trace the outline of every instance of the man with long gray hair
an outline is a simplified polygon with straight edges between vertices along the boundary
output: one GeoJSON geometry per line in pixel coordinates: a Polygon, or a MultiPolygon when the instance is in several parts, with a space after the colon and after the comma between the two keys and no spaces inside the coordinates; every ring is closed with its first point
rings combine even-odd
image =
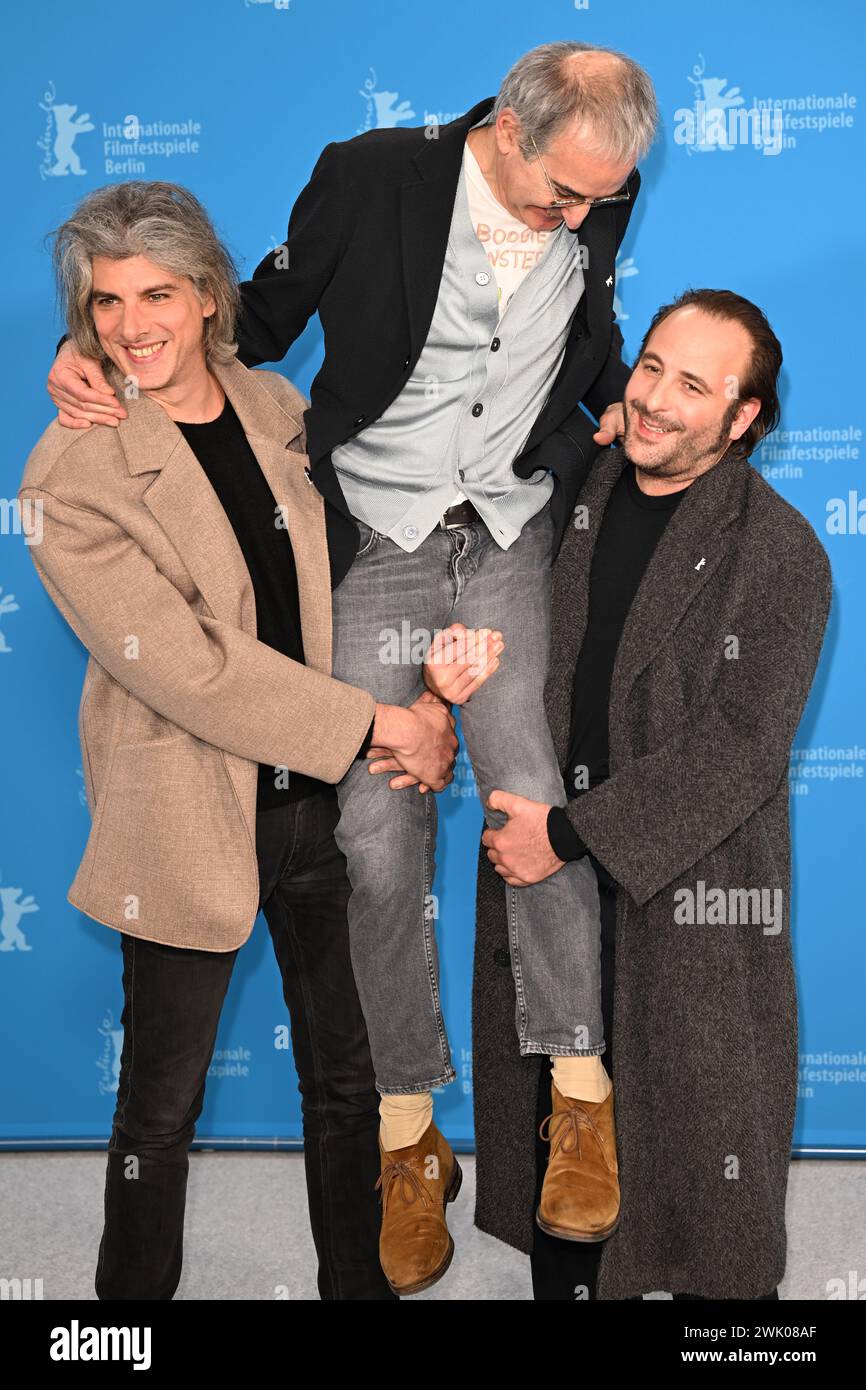
{"type": "Polygon", "coordinates": [[[189,191],[169,183],[129,182],[92,191],[53,237],[61,303],[76,350],[95,354],[130,406],[119,429],[73,433],[52,422],[31,453],[19,493],[23,517],[42,519],[28,551],[49,594],[90,653],[78,719],[92,830],[68,899],[90,917],[120,932],[124,970],[123,1047],[105,1185],[105,1222],[95,1281],[99,1299],[169,1300],[180,1281],[189,1149],[201,1109],[220,1013],[238,950],[263,910],[280,966],[301,1093],[309,1213],[319,1261],[318,1288],[323,1300],[393,1299],[379,1263],[378,1117],[373,1068],[351,964],[346,906],[352,888],[333,832],[339,811],[334,787],[355,759],[363,771],[369,743],[390,744],[401,767],[437,789],[447,784],[457,743],[450,711],[429,691],[409,708],[385,703],[331,674],[331,589],[323,497],[308,484],[302,396],[281,374],[249,371],[234,357],[237,276],[202,207],[189,191]]]}
{"type": "MultiPolygon", "coordinates": [[[[326,146],[291,212],[286,243],[268,255],[242,289],[239,349],[244,363],[280,360],[317,310],[325,330],[325,355],[306,414],[312,481],[330,503],[329,538],[334,566],[334,675],[397,705],[409,706],[432,680],[424,646],[407,654],[387,634],[490,628],[506,637],[502,666],[462,711],[462,728],[489,828],[509,820],[525,838],[546,836],[546,808],[565,805],[566,796],[543,706],[552,560],[598,444],[611,442],[622,422],[620,402],[628,374],[613,313],[614,265],[641,184],[637,167],[655,136],[657,112],[651,80],[624,54],[569,41],[543,45],[518,59],[499,90],[444,127],[374,131],[326,146]],[[512,799],[489,798],[493,788],[508,788],[512,799]]],[[[382,1262],[392,1290],[405,1295],[428,1287],[446,1272],[453,1250],[444,1210],[459,1185],[459,1166],[432,1119],[432,1090],[456,1077],[440,1005],[437,949],[430,906],[437,810],[430,794],[397,798],[359,763],[340,780],[338,841],[349,863],[351,948],[381,1099],[382,1262]]],[[[600,997],[599,901],[595,873],[584,857],[532,887],[505,883],[519,1052],[551,1058],[558,1095],[599,1104],[599,1122],[613,1143],[613,1097],[601,1057],[605,1049],[600,997]]],[[[50,388],[64,424],[113,423],[124,413],[103,388],[96,365],[64,347],[51,373],[50,388]]],[[[558,1207],[556,1236],[594,1241],[615,1228],[620,1204],[616,1176],[582,1175],[579,1152],[572,1155],[574,1205],[558,1207]]],[[[385,755],[380,770],[402,771],[385,755]]]]}

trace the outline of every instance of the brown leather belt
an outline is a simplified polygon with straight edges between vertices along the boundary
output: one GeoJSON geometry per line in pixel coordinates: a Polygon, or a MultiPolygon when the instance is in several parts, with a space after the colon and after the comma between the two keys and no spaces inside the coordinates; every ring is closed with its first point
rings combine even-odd
{"type": "Polygon", "coordinates": [[[446,529],[466,525],[481,518],[477,510],[468,499],[460,503],[449,507],[443,514],[438,523],[441,528],[446,529]]]}

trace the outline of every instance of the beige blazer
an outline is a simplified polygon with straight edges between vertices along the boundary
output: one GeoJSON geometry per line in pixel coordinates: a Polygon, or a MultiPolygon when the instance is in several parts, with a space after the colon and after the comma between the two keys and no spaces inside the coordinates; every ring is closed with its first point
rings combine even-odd
{"type": "Polygon", "coordinates": [[[51,422],[27,460],[19,496],[31,556],[50,597],[90,652],[77,718],[92,827],[67,899],[90,917],[129,934],[182,947],[227,951],[241,946],[252,930],[260,897],[254,834],[258,762],[287,767],[334,784],[348,771],[376,709],[372,694],[332,678],[332,609],[324,500],[305,473],[304,397],[277,372],[247,369],[237,361],[213,369],[240,420],[287,525],[295,557],[306,664],[299,664],[257,640],[253,584],[230,522],[197,459],[169,415],[147,396],[126,402],[130,415],[118,427],[73,431],[51,422]]]}

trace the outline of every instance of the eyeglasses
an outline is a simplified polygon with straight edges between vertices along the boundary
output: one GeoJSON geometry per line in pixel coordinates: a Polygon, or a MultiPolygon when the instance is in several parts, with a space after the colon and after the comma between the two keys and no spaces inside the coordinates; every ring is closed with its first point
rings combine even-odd
{"type": "Polygon", "coordinates": [[[570,206],[582,206],[587,205],[591,207],[612,205],[630,200],[630,193],[627,186],[628,180],[621,190],[613,195],[600,198],[590,198],[580,195],[565,199],[556,197],[554,186],[543,163],[534,138],[530,135],[530,139],[550,190],[553,200],[549,205],[550,208],[560,208],[570,206]]]}

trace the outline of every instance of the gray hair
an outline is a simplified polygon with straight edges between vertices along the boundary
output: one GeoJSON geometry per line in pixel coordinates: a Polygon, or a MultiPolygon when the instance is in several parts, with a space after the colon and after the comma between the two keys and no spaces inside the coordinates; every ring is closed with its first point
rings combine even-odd
{"type": "Polygon", "coordinates": [[[237,272],[231,256],[218,237],[204,207],[188,189],[170,182],[130,180],[97,188],[84,197],[68,220],[50,234],[59,300],[71,340],[79,352],[111,368],[94,326],[91,309],[93,282],[92,257],[99,256],[117,261],[140,255],[174,275],[188,277],[201,301],[212,294],[216,311],[204,321],[203,345],[208,363],[227,363],[236,356],[235,326],[240,304],[237,272]]]}
{"type": "Polygon", "coordinates": [[[580,143],[588,153],[620,163],[637,163],[645,156],[656,134],[659,117],[653,84],[648,74],[636,62],[618,51],[576,41],[558,41],[536,47],[517,60],[504,79],[491,113],[494,122],[502,110],[510,107],[521,123],[519,147],[524,159],[533,160],[532,136],[542,151],[575,120],[581,123],[588,139],[580,143]],[[573,60],[575,54],[591,54],[611,60],[599,63],[573,60]]]}

